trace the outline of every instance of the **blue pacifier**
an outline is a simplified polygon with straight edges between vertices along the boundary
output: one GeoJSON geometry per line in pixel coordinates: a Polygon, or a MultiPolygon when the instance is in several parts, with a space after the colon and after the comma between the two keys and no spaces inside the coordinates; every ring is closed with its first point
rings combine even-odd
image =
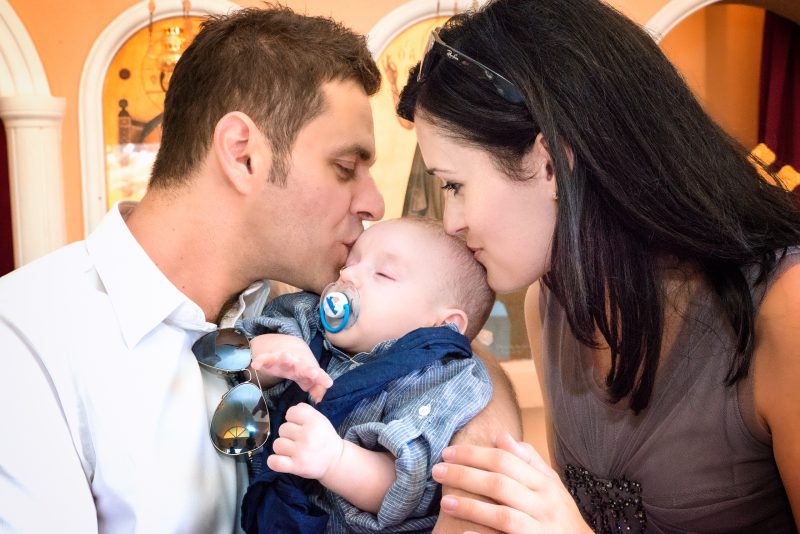
{"type": "Polygon", "coordinates": [[[326,331],[332,333],[336,333],[353,325],[357,321],[359,310],[359,293],[351,283],[337,281],[327,286],[320,297],[320,316],[321,322],[326,331]]]}

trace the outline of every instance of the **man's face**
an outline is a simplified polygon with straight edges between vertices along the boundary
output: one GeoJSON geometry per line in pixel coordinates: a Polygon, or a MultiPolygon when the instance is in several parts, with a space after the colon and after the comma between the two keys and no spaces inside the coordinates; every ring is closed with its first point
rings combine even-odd
{"type": "Polygon", "coordinates": [[[375,148],[372,115],[367,95],[358,83],[351,81],[337,81],[324,84],[322,90],[325,100],[324,111],[301,128],[294,143],[289,159],[285,187],[270,184],[265,188],[264,209],[259,217],[265,236],[262,242],[265,261],[269,261],[268,271],[270,277],[297,287],[318,292],[335,279],[353,244],[363,230],[362,220],[380,220],[384,214],[384,201],[377,189],[369,170],[374,161],[375,148]]]}
{"type": "Polygon", "coordinates": [[[445,253],[437,245],[437,241],[427,230],[407,221],[391,220],[372,226],[357,240],[338,279],[353,285],[359,293],[359,317],[352,326],[334,334],[329,333],[328,338],[334,345],[349,353],[369,352],[380,342],[389,339],[396,339],[418,328],[437,325],[442,309],[447,308],[441,284],[448,262],[444,260],[445,253]]]}

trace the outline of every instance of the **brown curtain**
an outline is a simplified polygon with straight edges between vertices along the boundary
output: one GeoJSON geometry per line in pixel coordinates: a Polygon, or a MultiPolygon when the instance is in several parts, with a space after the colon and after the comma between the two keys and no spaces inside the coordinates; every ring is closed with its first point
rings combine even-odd
{"type": "Polygon", "coordinates": [[[767,145],[776,155],[779,162],[790,165],[800,170],[800,90],[800,25],[770,12],[766,12],[761,70],[759,117],[759,139],[767,145]]]}
{"type": "Polygon", "coordinates": [[[12,228],[9,175],[8,156],[5,128],[0,121],[0,277],[14,269],[14,265],[12,235],[12,228]]]}

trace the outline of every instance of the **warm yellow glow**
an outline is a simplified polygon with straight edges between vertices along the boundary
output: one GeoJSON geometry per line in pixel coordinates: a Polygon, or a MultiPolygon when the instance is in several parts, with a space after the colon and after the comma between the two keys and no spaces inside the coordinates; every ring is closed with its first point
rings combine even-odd
{"type": "Polygon", "coordinates": [[[240,426],[236,426],[227,430],[223,436],[223,439],[231,439],[241,437],[249,437],[249,433],[244,427],[240,426]]]}
{"type": "Polygon", "coordinates": [[[157,119],[163,110],[164,90],[171,74],[171,67],[188,44],[188,40],[196,34],[203,19],[199,17],[175,17],[154,22],[152,29],[145,27],[129,38],[120,48],[111,63],[105,77],[103,92],[103,129],[106,160],[106,172],[107,202],[108,208],[117,201],[127,199],[138,200],[144,193],[154,157],[160,142],[161,130],[157,119]],[[120,122],[131,122],[126,135],[120,136],[120,122]],[[122,107],[124,111],[120,118],[122,107]]]}
{"type": "Polygon", "coordinates": [[[419,22],[400,33],[387,47],[377,60],[383,77],[382,89],[372,98],[372,104],[375,126],[377,160],[372,170],[378,187],[386,201],[385,219],[401,217],[407,183],[416,144],[416,138],[412,124],[403,124],[395,112],[396,97],[392,90],[401,91],[406,82],[409,69],[421,58],[431,30],[443,24],[449,17],[436,17],[419,22]],[[392,84],[392,75],[392,71],[396,71],[396,82],[392,84]]]}

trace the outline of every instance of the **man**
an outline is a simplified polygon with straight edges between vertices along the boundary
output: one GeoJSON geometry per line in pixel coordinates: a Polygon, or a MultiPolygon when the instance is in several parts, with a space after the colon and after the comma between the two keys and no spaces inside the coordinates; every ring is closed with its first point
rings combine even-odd
{"type": "Polygon", "coordinates": [[[0,530],[34,532],[231,532],[238,528],[239,503],[246,479],[243,463],[217,453],[208,438],[208,423],[227,387],[223,380],[201,371],[189,348],[204,333],[259,311],[265,302],[268,278],[318,292],[333,279],[365,222],[382,218],[385,205],[368,170],[374,159],[374,137],[368,96],[377,92],[381,78],[362,37],[328,19],[297,15],[284,7],[265,10],[244,10],[209,21],[177,64],[166,96],[162,141],[147,194],[139,204],[124,203],[114,207],[87,240],[68,246],[0,279],[0,342],[3,370],[0,374],[0,403],[4,425],[0,454],[0,530]]]}

